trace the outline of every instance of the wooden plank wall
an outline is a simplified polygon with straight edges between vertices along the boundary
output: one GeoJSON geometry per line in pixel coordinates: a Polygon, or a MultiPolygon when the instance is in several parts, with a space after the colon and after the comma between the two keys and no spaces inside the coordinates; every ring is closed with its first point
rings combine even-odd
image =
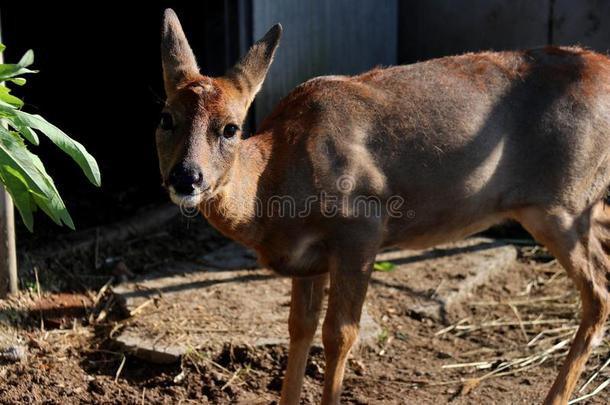
{"type": "Polygon", "coordinates": [[[571,45],[580,44],[605,53],[610,47],[610,1],[605,0],[408,0],[399,1],[399,22],[398,59],[399,63],[410,63],[437,57],[462,53],[469,51],[517,49],[531,48],[550,44],[559,45],[571,45]]]}
{"type": "Polygon", "coordinates": [[[571,45],[576,44],[580,44],[602,52],[608,52],[610,49],[610,1],[606,0],[554,0],[554,17],[552,42],[558,44],[571,45]]]}
{"type": "Polygon", "coordinates": [[[252,27],[255,40],[263,36],[268,29],[278,21],[283,25],[284,33],[281,44],[264,86],[255,103],[255,119],[258,124],[271,110],[279,100],[297,85],[312,77],[329,74],[352,74],[366,71],[378,65],[392,65],[397,63],[397,0],[252,0],[252,27]]]}
{"type": "Polygon", "coordinates": [[[284,27],[284,36],[267,80],[255,104],[255,121],[259,123],[280,99],[298,84],[312,77],[325,74],[352,74],[368,70],[374,66],[413,62],[471,51],[520,49],[537,47],[550,44],[565,45],[580,44],[606,53],[610,48],[610,0],[335,0],[250,0],[253,40],[261,37],[271,25],[280,21],[284,27]]]}
{"type": "Polygon", "coordinates": [[[470,51],[511,49],[523,47],[527,48],[546,45],[548,40],[548,18],[550,10],[549,0],[411,0],[400,2],[399,63],[408,63],[470,51]]]}

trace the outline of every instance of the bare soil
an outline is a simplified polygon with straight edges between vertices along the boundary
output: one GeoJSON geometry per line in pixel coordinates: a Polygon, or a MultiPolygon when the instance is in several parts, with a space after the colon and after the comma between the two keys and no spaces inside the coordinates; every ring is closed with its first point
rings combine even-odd
{"type": "MultiPolygon", "coordinates": [[[[84,403],[126,404],[161,403],[265,404],[277,403],[287,351],[283,344],[252,347],[228,343],[218,351],[195,348],[175,364],[161,365],[147,362],[124,351],[110,338],[121,331],[127,317],[110,292],[112,285],[152,271],[171,262],[192,262],[228,242],[200,221],[189,220],[143,238],[40,261],[33,256],[21,259],[29,264],[21,279],[24,292],[0,304],[0,404],[32,403],[59,404],[84,403]]],[[[540,249],[520,246],[521,257],[509,270],[493,276],[488,282],[471,293],[465,304],[453,309],[445,322],[411,312],[405,297],[409,275],[398,271],[376,272],[368,294],[368,312],[382,328],[377,340],[356,350],[349,361],[343,397],[344,403],[367,404],[451,403],[456,404],[522,404],[541,403],[555,376],[568,347],[560,342],[570,338],[578,319],[578,299],[571,284],[559,266],[540,249]],[[509,362],[539,355],[526,366],[505,367],[509,362]]],[[[323,351],[314,346],[307,370],[303,399],[304,404],[318,404],[324,369],[323,351]]],[[[609,358],[610,343],[608,335],[594,353],[578,388],[609,358]]],[[[610,377],[610,370],[606,368],[578,396],[590,392],[610,377]]],[[[582,403],[607,404],[610,396],[606,389],[582,403]]]]}

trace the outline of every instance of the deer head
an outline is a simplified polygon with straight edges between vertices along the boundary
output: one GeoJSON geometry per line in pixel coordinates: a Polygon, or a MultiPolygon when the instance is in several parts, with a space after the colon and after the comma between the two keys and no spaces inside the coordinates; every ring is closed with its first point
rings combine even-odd
{"type": "Polygon", "coordinates": [[[200,74],[194,54],[189,45],[176,14],[168,8],[164,15],[161,49],[165,91],[167,98],[156,133],[157,148],[163,184],[169,192],[173,202],[180,205],[194,207],[211,198],[226,181],[241,141],[243,123],[250,105],[262,85],[279,42],[282,30],[279,24],[272,27],[263,38],[254,44],[243,58],[222,77],[212,78],[200,74]]]}

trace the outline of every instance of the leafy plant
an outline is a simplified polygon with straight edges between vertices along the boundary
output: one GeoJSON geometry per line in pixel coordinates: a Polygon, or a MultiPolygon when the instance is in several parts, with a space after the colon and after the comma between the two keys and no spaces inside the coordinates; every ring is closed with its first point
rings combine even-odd
{"type": "Polygon", "coordinates": [[[383,261],[379,262],[375,262],[373,267],[375,271],[385,272],[389,272],[395,269],[396,265],[392,263],[387,261],[383,261]]]}
{"type": "MultiPolygon", "coordinates": [[[[64,224],[74,230],[74,224],[55,185],[38,156],[28,149],[28,144],[39,145],[39,133],[45,136],[53,143],[72,158],[80,167],[91,183],[97,186],[101,185],[100,172],[96,161],[81,144],[71,138],[58,128],[47,121],[42,116],[27,113],[21,110],[24,104],[22,100],[14,96],[7,84],[22,86],[27,82],[21,75],[37,72],[28,68],[34,61],[34,53],[29,49],[17,64],[0,64],[0,181],[9,192],[27,228],[33,231],[33,213],[39,208],[51,218],[58,225],[64,224]]],[[[5,46],[0,44],[0,52],[4,52],[5,46]]]]}

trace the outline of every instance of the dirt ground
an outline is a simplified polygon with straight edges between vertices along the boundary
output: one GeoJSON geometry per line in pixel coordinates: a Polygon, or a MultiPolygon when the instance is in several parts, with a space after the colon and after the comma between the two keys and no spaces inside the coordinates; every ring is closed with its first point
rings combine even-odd
{"type": "MultiPolygon", "coordinates": [[[[176,364],[160,365],[149,363],[122,351],[110,338],[120,331],[126,316],[110,297],[112,284],[144,274],[167,263],[198,260],[201,255],[226,244],[225,240],[199,220],[184,219],[170,227],[141,238],[97,247],[90,251],[65,253],[40,261],[32,254],[21,259],[30,264],[22,278],[23,292],[0,304],[0,404],[29,403],[61,404],[80,403],[132,404],[153,403],[277,404],[287,350],[282,344],[257,347],[226,345],[218,352],[196,347],[176,364]]],[[[382,329],[376,341],[353,351],[346,374],[343,402],[355,404],[472,404],[523,404],[540,403],[554,379],[578,320],[578,300],[571,284],[555,261],[542,250],[519,241],[520,258],[511,268],[475,290],[464,304],[451,310],[447,324],[413,313],[405,304],[404,287],[409,275],[392,271],[375,273],[368,295],[368,311],[382,329]]],[[[324,361],[322,350],[314,346],[306,374],[303,404],[318,404],[323,375],[324,361]]],[[[603,343],[595,350],[577,390],[609,359],[610,341],[607,333],[603,343]]],[[[576,397],[589,393],[610,378],[610,370],[606,368],[576,397]]],[[[608,404],[610,391],[605,390],[581,403],[608,404]]]]}

